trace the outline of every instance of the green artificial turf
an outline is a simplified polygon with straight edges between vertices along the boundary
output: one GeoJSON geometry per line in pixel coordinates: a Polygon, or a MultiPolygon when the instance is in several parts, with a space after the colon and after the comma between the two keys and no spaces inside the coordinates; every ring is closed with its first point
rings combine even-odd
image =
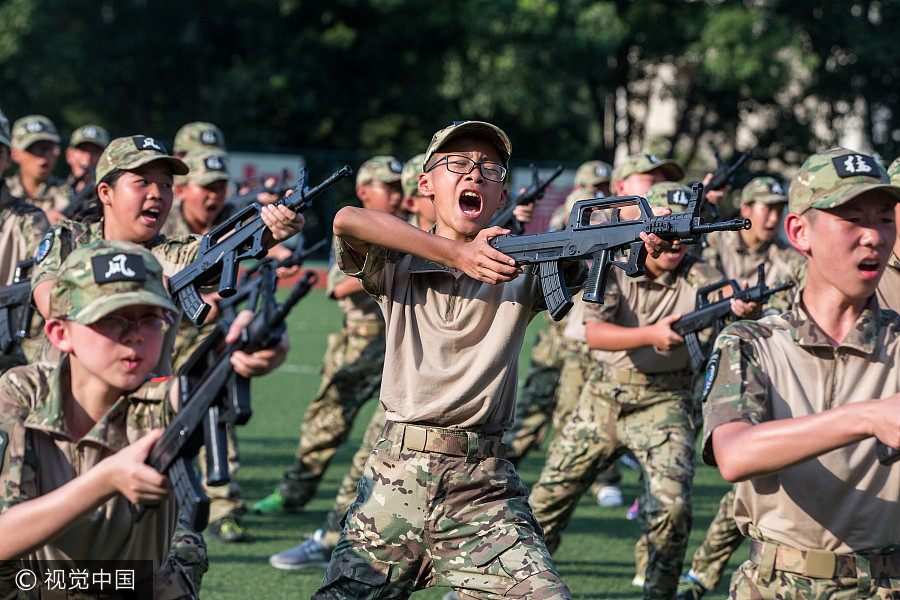
{"type": "MultiPolygon", "coordinates": [[[[275,372],[252,383],[253,417],[247,426],[238,429],[242,465],[236,476],[248,505],[273,491],[285,469],[292,464],[303,414],[320,383],[319,371],[329,335],[341,327],[341,311],[321,290],[314,290],[295,307],[289,318],[289,334],[292,348],[286,363],[275,372]]],[[[210,568],[203,581],[201,597],[207,600],[285,599],[308,598],[318,588],[324,572],[320,570],[283,571],[268,566],[268,557],[300,543],[305,535],[320,527],[375,407],[373,400],[360,413],[349,441],[333,461],[316,496],[303,513],[287,515],[247,515],[243,521],[254,541],[246,544],[226,544],[208,539],[210,568]]],[[[638,473],[620,465],[625,506],[618,508],[601,508],[587,495],[582,498],[554,559],[574,598],[592,599],[640,598],[640,590],[630,585],[634,572],[633,546],[640,532],[636,522],[626,520],[625,513],[638,492],[638,473]]],[[[691,535],[686,564],[701,541],[727,486],[715,469],[699,465],[694,486],[695,527],[691,535]]],[[[541,452],[528,455],[518,470],[527,485],[539,479],[546,442],[541,452]]],[[[545,326],[543,318],[536,319],[530,327],[520,361],[520,384],[527,374],[530,348],[539,329],[545,326]]],[[[439,600],[448,589],[434,588],[415,593],[412,597],[423,600],[439,600]]],[[[732,559],[729,572],[748,556],[746,544],[732,559]]],[[[716,591],[706,598],[726,597],[729,574],[716,591]]]]}

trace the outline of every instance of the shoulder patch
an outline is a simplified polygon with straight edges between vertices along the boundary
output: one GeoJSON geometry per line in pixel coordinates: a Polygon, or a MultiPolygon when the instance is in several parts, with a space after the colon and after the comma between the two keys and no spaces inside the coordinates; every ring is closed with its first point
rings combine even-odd
{"type": "Polygon", "coordinates": [[[41,240],[35,258],[35,264],[40,263],[49,253],[53,244],[54,235],[53,231],[48,231],[41,240]]]}
{"type": "Polygon", "coordinates": [[[703,388],[701,395],[701,404],[705,403],[717,373],[719,360],[721,352],[721,350],[716,350],[710,357],[707,364],[707,368],[703,388]]]}
{"type": "Polygon", "coordinates": [[[8,435],[6,431],[0,430],[0,470],[2,470],[3,465],[6,453],[6,448],[8,444],[8,435]]]}

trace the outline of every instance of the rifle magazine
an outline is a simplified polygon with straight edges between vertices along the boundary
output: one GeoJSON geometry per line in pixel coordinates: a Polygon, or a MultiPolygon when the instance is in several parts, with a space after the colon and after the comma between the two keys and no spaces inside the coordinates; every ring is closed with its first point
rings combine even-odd
{"type": "Polygon", "coordinates": [[[573,304],[566,287],[564,278],[559,268],[559,263],[555,261],[539,262],[539,274],[544,297],[550,316],[555,321],[561,320],[568,312],[572,308],[573,304]]]}

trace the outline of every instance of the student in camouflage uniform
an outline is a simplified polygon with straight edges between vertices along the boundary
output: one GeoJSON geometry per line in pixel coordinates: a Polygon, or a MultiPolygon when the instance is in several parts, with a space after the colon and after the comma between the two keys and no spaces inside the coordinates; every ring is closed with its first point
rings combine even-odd
{"type": "MultiPolygon", "coordinates": [[[[184,162],[167,154],[161,142],[145,136],[132,136],[114,139],[103,153],[97,167],[97,192],[104,216],[94,224],[63,220],[52,228],[44,238],[38,251],[32,281],[32,291],[35,304],[42,315],[47,316],[49,290],[63,260],[74,249],[99,239],[119,239],[143,245],[158,259],[166,277],[171,277],[193,261],[199,248],[200,240],[195,235],[169,240],[159,233],[170,210],[173,200],[172,184],[174,175],[186,175],[189,169],[184,162]]],[[[173,374],[172,364],[181,365],[186,357],[174,353],[178,336],[184,335],[192,341],[197,337],[196,327],[179,313],[178,318],[180,326],[168,329],[164,348],[154,372],[161,375],[173,374]]],[[[278,238],[288,238],[302,228],[303,218],[284,208],[267,207],[262,213],[263,220],[278,238]]],[[[223,517],[211,522],[209,531],[219,538],[237,541],[247,538],[234,517],[223,517]]],[[[285,347],[274,350],[265,350],[250,356],[240,354],[238,360],[253,364],[273,360],[277,353],[286,352],[285,347]]],[[[58,357],[50,347],[43,354],[44,360],[55,361],[58,357]]],[[[189,349],[190,343],[179,343],[178,347],[182,353],[189,349]]]]}
{"type": "Polygon", "coordinates": [[[15,121],[12,130],[12,160],[18,167],[16,173],[6,181],[12,195],[22,199],[38,207],[44,212],[52,225],[62,217],[62,210],[68,206],[71,198],[71,190],[65,181],[51,175],[59,156],[61,139],[55,126],[47,117],[40,115],[29,115],[15,121]]]}
{"type": "MultiPolygon", "coordinates": [[[[741,190],[740,217],[752,219],[751,229],[734,232],[718,232],[709,235],[702,256],[729,278],[741,283],[746,281],[754,286],[758,278],[757,267],[760,263],[765,265],[765,282],[768,287],[774,287],[788,281],[799,284],[799,276],[805,268],[805,261],[794,249],[776,237],[788,199],[778,181],[771,177],[756,177],[741,190]]],[[[739,547],[744,539],[734,522],[733,515],[734,489],[726,493],[700,547],[694,554],[690,571],[680,579],[676,600],[697,600],[718,585],[731,556],[739,547]]],[[[789,310],[796,287],[774,295],[750,317],[781,313],[789,310]]]]}
{"type": "MultiPolygon", "coordinates": [[[[528,322],[545,306],[538,277],[515,266],[512,260],[488,246],[487,239],[504,231],[499,228],[483,229],[507,195],[503,187],[510,150],[509,138],[493,124],[466,120],[436,132],[428,148],[419,186],[422,195],[433,196],[438,220],[433,235],[378,212],[347,207],[337,213],[333,226],[338,239],[337,262],[345,272],[359,278],[386,315],[388,345],[381,397],[388,421],[370,457],[322,585],[312,598],[405,598],[417,590],[432,586],[452,586],[462,598],[571,598],[568,588],[561,582],[528,506],[526,489],[505,456],[501,435],[512,424],[518,356],[528,322]]],[[[582,283],[583,263],[571,263],[566,274],[582,283]]]]}
{"type": "MultiPolygon", "coordinates": [[[[136,589],[153,588],[153,598],[197,598],[201,579],[208,566],[202,538],[194,541],[193,562],[182,561],[168,552],[176,530],[179,510],[163,475],[143,463],[150,448],[172,416],[170,379],[148,380],[163,346],[163,330],[170,325],[176,309],[166,294],[160,265],[146,249],[125,242],[99,241],[72,252],[60,268],[49,295],[47,336],[63,355],[59,363],[42,363],[11,369],[0,380],[0,561],[7,561],[0,577],[0,597],[39,598],[41,585],[29,592],[20,591],[12,579],[24,567],[41,574],[50,567],[71,570],[78,565],[71,560],[152,560],[152,575],[136,583],[136,589]],[[136,524],[127,502],[156,505],[136,524]]],[[[97,596],[75,593],[65,597],[78,599],[97,596]]]]}
{"type": "MultiPolygon", "coordinates": [[[[322,368],[322,381],[317,395],[309,405],[304,416],[294,466],[285,472],[278,489],[252,506],[253,510],[262,513],[301,510],[314,496],[323,475],[338,448],[347,438],[358,411],[366,401],[378,395],[384,361],[384,317],[376,302],[365,292],[359,282],[341,272],[336,263],[332,263],[328,272],[327,294],[337,301],[344,314],[344,326],[339,333],[331,335],[322,368]]],[[[402,197],[400,178],[403,165],[392,156],[376,156],[363,163],[357,172],[356,193],[364,208],[395,215],[400,208],[402,197]]]]}
{"type": "Polygon", "coordinates": [[[433,227],[436,221],[436,216],[432,198],[424,196],[418,191],[418,175],[422,172],[424,153],[415,156],[405,163],[401,175],[401,184],[403,192],[403,205],[409,215],[408,222],[413,225],[428,232],[433,227]]]}
{"type": "Polygon", "coordinates": [[[750,560],[743,563],[731,580],[730,598],[802,598],[806,599],[897,598],[900,590],[900,464],[881,465],[876,456],[876,438],[897,449],[900,442],[900,316],[879,306],[875,291],[896,239],[895,208],[900,192],[874,158],[840,147],[810,156],[791,183],[785,229],[789,241],[809,262],[805,285],[789,313],[731,325],[716,339],[716,350],[708,363],[705,387],[703,460],[719,468],[726,480],[737,482],[733,515],[742,534],[751,538],[750,560]]]}
{"type": "Polygon", "coordinates": [[[109,133],[102,127],[98,125],[89,124],[77,128],[72,134],[65,152],[65,160],[71,170],[67,182],[73,192],[78,192],[87,187],[94,187],[96,184],[92,170],[95,170],[100,157],[103,151],[110,143],[109,133]]]}
{"type": "MultiPolygon", "coordinates": [[[[627,278],[621,270],[613,269],[603,304],[587,306],[585,313],[586,338],[598,363],[560,436],[554,437],[542,475],[532,490],[530,502],[544,530],[548,548],[555,549],[582,493],[599,473],[628,450],[633,451],[646,477],[641,513],[649,550],[643,598],[670,598],[674,595],[691,525],[690,495],[694,468],[694,406],[688,354],[681,337],[671,331],[670,324],[694,308],[698,288],[723,279],[722,275],[699,258],[687,254],[686,246],[676,245],[657,259],[647,258],[645,277],[627,278]]],[[[691,189],[672,181],[654,185],[646,194],[650,206],[668,206],[675,212],[683,211],[691,189]]],[[[754,306],[733,300],[733,310],[740,315],[754,306]]]]}
{"type": "MultiPolygon", "coordinates": [[[[49,223],[41,210],[30,204],[11,195],[4,179],[0,178],[0,287],[8,286],[13,282],[16,266],[19,262],[33,257],[41,238],[49,228],[49,223]]],[[[0,110],[0,177],[10,164],[11,136],[9,122],[0,110]]],[[[8,355],[0,354],[0,373],[12,366],[27,363],[20,347],[8,355]]]]}

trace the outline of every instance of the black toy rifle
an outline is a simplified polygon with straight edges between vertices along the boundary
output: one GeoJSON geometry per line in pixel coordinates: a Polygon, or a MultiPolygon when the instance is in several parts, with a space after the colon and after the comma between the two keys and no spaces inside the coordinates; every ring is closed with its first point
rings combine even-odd
{"type": "Polygon", "coordinates": [[[489,245],[517,261],[518,266],[532,264],[539,272],[545,300],[551,317],[558,322],[573,306],[560,269],[560,262],[592,258],[593,262],[585,285],[584,301],[602,303],[609,271],[612,266],[622,268],[629,277],[643,275],[646,252],[640,233],[653,233],[665,240],[695,243],[702,234],[714,231],[748,229],[751,223],[747,218],[718,223],[706,223],[699,217],[701,184],[697,183],[684,213],[654,217],[645,197],[631,196],[581,200],[575,203],[564,230],[518,236],[510,234],[498,236],[490,240],[489,245]],[[620,221],[620,209],[635,206],[641,214],[633,220],[620,221]],[[612,221],[591,223],[591,214],[606,210],[613,210],[612,221]],[[625,262],[613,260],[616,251],[629,249],[625,262]]]}
{"type": "MultiPolygon", "coordinates": [[[[736,172],[742,167],[743,163],[753,157],[754,151],[751,149],[742,153],[735,163],[729,166],[720,155],[718,151],[714,152],[718,165],[717,170],[713,173],[713,177],[709,183],[705,186],[700,200],[705,200],[707,191],[719,190],[732,183],[736,172]]],[[[707,202],[705,205],[709,218],[714,221],[719,219],[719,213],[715,206],[707,202]]]]}
{"type": "MultiPolygon", "coordinates": [[[[234,194],[226,199],[225,204],[239,209],[251,203],[255,202],[259,194],[264,193],[277,195],[280,199],[288,190],[293,189],[291,183],[288,179],[288,171],[284,170],[280,180],[276,185],[272,186],[259,185],[248,191],[242,194],[234,194]]],[[[238,187],[245,182],[238,182],[238,187]]]]}
{"type": "Polygon", "coordinates": [[[514,234],[519,235],[524,232],[524,225],[515,218],[513,211],[517,206],[526,205],[541,199],[550,183],[564,171],[564,165],[558,165],[554,171],[545,179],[541,181],[538,168],[532,163],[530,166],[532,175],[532,183],[520,195],[508,200],[504,208],[496,212],[488,224],[488,227],[499,226],[508,229],[514,234]]]}
{"type": "Polygon", "coordinates": [[[684,338],[690,357],[692,369],[698,371],[706,361],[706,355],[701,347],[698,337],[700,331],[709,327],[715,327],[714,336],[724,323],[726,316],[731,313],[731,298],[748,302],[761,303],[773,294],[793,287],[794,282],[788,282],[772,288],[767,287],[765,281],[765,267],[761,262],[758,266],[758,280],[754,286],[742,290],[735,280],[724,280],[704,287],[698,290],[697,297],[696,310],[685,315],[671,324],[672,330],[684,338]],[[730,285],[734,294],[729,297],[723,297],[721,290],[730,285]],[[719,292],[717,301],[710,302],[711,293],[719,292]]]}
{"type": "MultiPolygon", "coordinates": [[[[253,202],[203,236],[197,257],[192,263],[168,280],[169,295],[177,301],[194,324],[199,325],[205,320],[210,308],[202,299],[198,289],[220,275],[219,290],[220,297],[227,298],[236,292],[238,265],[242,260],[263,258],[268,250],[262,239],[268,230],[260,215],[261,206],[253,202]]],[[[303,212],[311,206],[311,201],[329,187],[350,174],[353,170],[346,165],[314,188],[307,187],[306,183],[308,174],[305,168],[301,169],[293,194],[278,202],[297,212],[303,212]]]]}
{"type": "MultiPolygon", "coordinates": [[[[206,445],[207,485],[223,485],[231,480],[227,468],[225,434],[225,424],[244,425],[252,414],[249,398],[249,380],[235,374],[228,358],[234,351],[241,350],[249,353],[277,345],[285,328],[284,321],[289,311],[312,287],[318,278],[311,271],[292,289],[284,303],[279,306],[274,303],[274,271],[269,268],[269,285],[262,285],[263,300],[261,309],[243,332],[239,341],[226,347],[222,353],[216,352],[224,339],[228,325],[220,320],[215,329],[179,372],[179,411],[160,437],[153,445],[145,462],[168,476],[181,510],[193,529],[200,531],[207,525],[209,516],[209,501],[192,466],[192,461],[202,445],[206,445]]],[[[139,520],[146,509],[136,505],[134,512],[135,521],[139,520]]]]}
{"type": "Polygon", "coordinates": [[[0,352],[7,355],[13,352],[22,339],[29,337],[29,330],[33,313],[33,306],[31,302],[31,291],[30,270],[34,263],[34,259],[28,259],[17,263],[15,270],[12,284],[0,289],[0,352]]]}
{"type": "Polygon", "coordinates": [[[62,211],[63,216],[68,219],[79,221],[85,216],[90,209],[90,201],[94,194],[96,189],[95,174],[95,169],[88,167],[74,182],[72,188],[74,192],[69,204],[62,211]],[[74,191],[79,182],[85,182],[85,185],[80,190],[74,191]]]}

